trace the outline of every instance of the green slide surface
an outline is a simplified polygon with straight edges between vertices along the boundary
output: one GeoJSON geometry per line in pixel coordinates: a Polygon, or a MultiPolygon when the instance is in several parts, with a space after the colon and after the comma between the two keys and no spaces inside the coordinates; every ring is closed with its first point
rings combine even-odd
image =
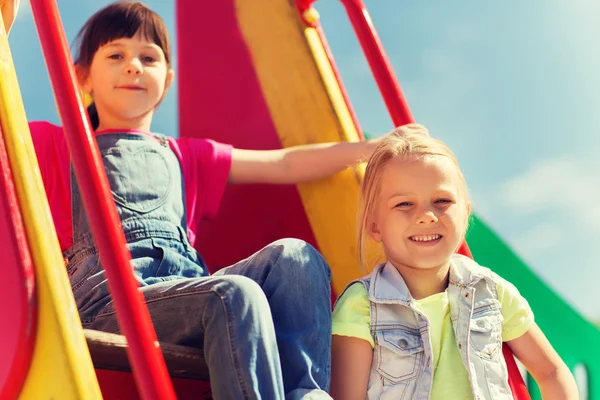
{"type": "MultiPolygon", "coordinates": [[[[572,371],[578,366],[583,366],[587,374],[587,398],[593,400],[600,399],[600,330],[594,325],[585,319],[563,300],[522,261],[514,253],[479,217],[473,215],[467,236],[467,241],[474,258],[478,263],[491,269],[515,285],[531,305],[537,323],[565,362],[572,371]]],[[[533,399],[541,399],[538,389],[528,376],[528,384],[533,399]]],[[[565,271],[569,273],[576,273],[577,265],[565,265],[565,271]]],[[[578,381],[578,386],[585,383],[578,381]]]]}

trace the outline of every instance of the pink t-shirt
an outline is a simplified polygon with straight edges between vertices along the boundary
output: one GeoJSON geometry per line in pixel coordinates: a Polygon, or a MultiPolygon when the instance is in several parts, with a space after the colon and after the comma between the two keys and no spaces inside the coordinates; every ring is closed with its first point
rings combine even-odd
{"type": "MultiPolygon", "coordinates": [[[[169,142],[181,165],[186,195],[186,211],[190,243],[194,245],[200,222],[204,219],[212,219],[216,214],[227,182],[231,164],[231,146],[206,139],[183,138],[179,139],[169,138],[169,142]]],[[[45,122],[31,122],[29,125],[42,177],[60,244],[63,251],[72,245],[70,173],[70,160],[67,144],[61,127],[45,122]]]]}

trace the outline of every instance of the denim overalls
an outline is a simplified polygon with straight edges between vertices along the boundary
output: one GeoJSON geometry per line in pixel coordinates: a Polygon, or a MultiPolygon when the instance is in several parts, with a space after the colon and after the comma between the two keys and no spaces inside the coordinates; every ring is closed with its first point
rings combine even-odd
{"type": "MultiPolygon", "coordinates": [[[[207,272],[199,255],[190,245],[184,227],[187,226],[183,196],[183,181],[179,162],[164,136],[150,136],[138,134],[100,134],[96,138],[131,256],[135,275],[141,286],[176,279],[206,276],[207,272]],[[151,174],[145,170],[152,167],[151,174]]],[[[110,300],[105,278],[73,171],[71,170],[73,245],[63,254],[68,261],[67,268],[83,324],[92,321],[98,313],[110,300]]]]}
{"type": "MultiPolygon", "coordinates": [[[[377,266],[370,275],[359,280],[366,288],[370,302],[371,332],[375,342],[367,395],[367,399],[398,400],[429,400],[433,381],[432,354],[429,320],[417,309],[402,276],[390,263],[377,266]]],[[[508,372],[502,352],[502,315],[493,272],[480,266],[467,257],[456,255],[452,258],[448,291],[451,319],[456,339],[456,343],[469,376],[474,398],[478,400],[507,400],[512,398],[508,382],[508,372]]]]}
{"type": "MultiPolygon", "coordinates": [[[[320,253],[302,240],[282,239],[269,245],[248,258],[209,276],[203,261],[189,243],[186,232],[185,198],[180,164],[164,136],[123,133],[106,133],[95,136],[132,258],[132,267],[147,305],[159,341],[203,349],[210,375],[212,394],[217,399],[328,399],[331,337],[330,270],[320,253]]],[[[103,331],[120,333],[114,307],[91,233],[73,172],[71,177],[73,230],[73,244],[64,254],[77,306],[84,327],[103,331]]]]}

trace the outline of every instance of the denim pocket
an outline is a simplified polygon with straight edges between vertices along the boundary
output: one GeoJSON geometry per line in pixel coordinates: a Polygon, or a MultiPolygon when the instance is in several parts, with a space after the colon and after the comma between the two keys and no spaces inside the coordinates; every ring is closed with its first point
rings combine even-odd
{"type": "Polygon", "coordinates": [[[416,378],[420,369],[424,353],[421,336],[419,332],[410,332],[402,330],[377,331],[377,344],[376,349],[377,353],[377,371],[384,378],[392,383],[399,383],[405,381],[412,380],[416,378]]]}
{"type": "Polygon", "coordinates": [[[149,148],[138,148],[132,145],[128,147],[122,146],[118,148],[112,147],[102,151],[102,158],[114,200],[119,205],[133,211],[144,214],[153,211],[164,204],[171,190],[172,184],[171,176],[165,157],[156,150],[149,148]]]}
{"type": "Polygon", "coordinates": [[[189,258],[189,253],[183,243],[159,238],[152,238],[152,244],[160,255],[160,263],[157,270],[157,276],[163,277],[172,276],[191,278],[206,276],[203,267],[189,258]]]}
{"type": "Polygon", "coordinates": [[[502,316],[500,310],[492,305],[488,307],[483,307],[474,310],[470,326],[470,341],[471,345],[479,356],[486,359],[491,359],[500,353],[502,345],[502,316]]]}

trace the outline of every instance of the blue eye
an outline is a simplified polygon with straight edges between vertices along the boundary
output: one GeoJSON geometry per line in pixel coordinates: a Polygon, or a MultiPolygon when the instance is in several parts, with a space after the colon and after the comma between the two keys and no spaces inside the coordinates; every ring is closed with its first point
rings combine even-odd
{"type": "Polygon", "coordinates": [[[157,61],[154,57],[148,56],[142,58],[143,62],[148,63],[153,63],[157,61]]]}
{"type": "Polygon", "coordinates": [[[413,205],[411,204],[413,203],[405,201],[407,202],[401,202],[395,205],[395,207],[407,207],[413,205]]]}
{"type": "Polygon", "coordinates": [[[453,203],[453,201],[449,199],[439,199],[435,201],[435,204],[449,204],[453,203]]]}

